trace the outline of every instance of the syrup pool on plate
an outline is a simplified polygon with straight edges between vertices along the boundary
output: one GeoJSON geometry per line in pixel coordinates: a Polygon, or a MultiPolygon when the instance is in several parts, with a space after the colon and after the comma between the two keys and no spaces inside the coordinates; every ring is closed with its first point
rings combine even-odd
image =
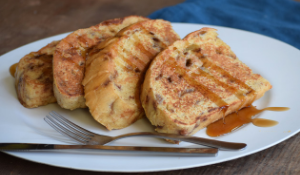
{"type": "Polygon", "coordinates": [[[234,113],[227,115],[224,119],[224,120],[221,119],[207,126],[207,128],[206,132],[208,136],[215,137],[220,136],[231,132],[235,130],[248,123],[251,123],[257,126],[262,127],[269,127],[277,125],[279,123],[276,121],[267,119],[259,118],[254,118],[254,116],[264,111],[286,111],[290,109],[287,107],[269,107],[262,109],[258,109],[254,106],[250,105],[252,106],[246,107],[234,113]]]}

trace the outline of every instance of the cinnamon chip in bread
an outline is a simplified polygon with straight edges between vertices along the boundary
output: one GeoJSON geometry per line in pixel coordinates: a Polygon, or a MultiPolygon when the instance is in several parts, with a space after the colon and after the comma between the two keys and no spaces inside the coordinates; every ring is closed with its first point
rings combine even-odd
{"type": "Polygon", "coordinates": [[[141,95],[141,101],[147,117],[156,128],[156,132],[184,135],[191,135],[215,121],[250,104],[263,96],[265,92],[272,88],[268,81],[258,74],[254,74],[250,68],[239,60],[229,47],[218,36],[215,29],[209,28],[204,28],[187,35],[183,40],[178,40],[158,55],[152,62],[146,74],[141,95]]]}
{"type": "Polygon", "coordinates": [[[147,20],[132,25],[122,30],[114,37],[96,46],[89,54],[86,65],[85,77],[83,81],[86,103],[94,119],[103,125],[109,130],[125,128],[140,118],[144,115],[144,111],[141,105],[139,97],[140,93],[140,86],[143,80],[144,74],[151,60],[161,51],[176,40],[180,39],[169,22],[162,20],[147,20]]]}

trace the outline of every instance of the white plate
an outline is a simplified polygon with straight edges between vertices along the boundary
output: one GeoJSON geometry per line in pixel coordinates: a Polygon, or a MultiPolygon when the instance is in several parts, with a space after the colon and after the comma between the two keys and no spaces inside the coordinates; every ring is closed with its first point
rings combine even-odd
{"type": "MultiPolygon", "coordinates": [[[[144,154],[97,151],[55,151],[54,153],[40,152],[7,152],[8,154],[36,162],[61,167],[84,170],[112,172],[140,172],[163,171],[196,167],[213,164],[230,160],[245,156],[268,148],[285,140],[299,132],[300,128],[300,120],[298,112],[298,99],[300,99],[299,87],[300,73],[300,51],[293,47],[280,41],[260,35],[240,30],[216,26],[174,23],[173,25],[176,32],[182,37],[191,32],[206,26],[218,29],[219,37],[231,46],[233,50],[239,58],[256,72],[260,74],[271,82],[273,88],[254,104],[261,108],[271,106],[290,107],[291,109],[285,112],[264,112],[261,117],[278,121],[280,123],[274,127],[262,128],[250,124],[236,132],[217,138],[224,141],[241,142],[247,143],[248,147],[242,151],[220,151],[217,157],[189,157],[167,156],[156,154],[144,154]]],[[[57,104],[53,104],[33,109],[26,109],[18,101],[14,87],[14,78],[10,75],[8,70],[10,66],[31,51],[36,51],[53,40],[58,40],[66,36],[66,34],[56,36],[44,39],[21,47],[1,56],[0,72],[0,107],[1,111],[0,134],[0,142],[54,143],[59,144],[64,144],[67,140],[57,133],[44,122],[43,118],[49,111],[53,110],[57,111],[73,121],[94,132],[115,136],[124,133],[146,131],[153,131],[152,127],[146,119],[140,120],[131,126],[121,130],[107,132],[104,127],[94,121],[89,114],[87,109],[79,109],[72,111],[61,109],[57,104]]],[[[167,146],[182,147],[194,146],[193,144],[185,143],[178,145],[169,144],[159,139],[138,137],[140,138],[130,138],[117,141],[109,145],[167,146]]],[[[196,133],[196,136],[207,137],[204,129],[196,133]]]]}

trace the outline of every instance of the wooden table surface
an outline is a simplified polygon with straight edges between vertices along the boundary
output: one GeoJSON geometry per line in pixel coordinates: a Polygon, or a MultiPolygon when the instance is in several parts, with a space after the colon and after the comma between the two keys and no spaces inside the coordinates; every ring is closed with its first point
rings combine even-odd
{"type": "MultiPolygon", "coordinates": [[[[130,15],[138,15],[147,16],[152,12],[161,8],[182,2],[183,0],[121,0],[66,0],[62,1],[56,0],[0,0],[0,55],[16,48],[34,41],[55,35],[94,25],[104,20],[119,17],[130,15]]],[[[300,174],[300,133],[291,138],[275,146],[255,154],[234,160],[209,166],[188,169],[162,172],[145,173],[148,174],[162,174],[166,175],[177,174],[263,174],[300,174]]],[[[18,174],[70,174],[74,175],[85,174],[116,174],[118,173],[95,172],[83,171],[54,167],[17,158],[0,152],[0,174],[3,175],[9,174],[13,175],[18,174]]]]}

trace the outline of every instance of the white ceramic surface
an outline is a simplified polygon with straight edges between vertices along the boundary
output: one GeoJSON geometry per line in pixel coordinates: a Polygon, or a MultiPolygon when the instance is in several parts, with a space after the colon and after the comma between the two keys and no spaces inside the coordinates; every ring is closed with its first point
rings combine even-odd
{"type": "MultiPolygon", "coordinates": [[[[248,65],[255,72],[260,74],[270,81],[273,86],[271,90],[266,93],[264,97],[253,104],[261,108],[271,106],[288,107],[292,108],[285,112],[273,112],[267,111],[261,114],[260,117],[275,120],[279,122],[277,126],[266,128],[261,128],[250,124],[237,131],[221,137],[216,138],[223,141],[242,142],[247,143],[248,147],[242,151],[220,151],[217,157],[188,157],[168,156],[157,154],[148,154],[126,153],[106,151],[74,150],[70,151],[36,152],[5,152],[11,155],[32,161],[55,166],[83,170],[111,172],[141,172],[162,171],[198,167],[226,161],[252,154],[270,147],[285,140],[299,132],[300,128],[300,120],[298,110],[298,100],[300,97],[298,90],[300,83],[300,51],[293,47],[280,41],[264,36],[257,34],[240,30],[222,27],[205,25],[173,23],[174,28],[182,37],[191,32],[206,26],[218,29],[219,37],[232,47],[238,58],[248,65]]],[[[152,127],[146,119],[140,120],[131,126],[125,129],[107,132],[104,127],[94,121],[90,115],[87,109],[79,109],[72,111],[61,109],[57,104],[53,104],[33,109],[26,109],[19,102],[17,98],[14,86],[14,78],[10,75],[8,70],[11,65],[15,63],[26,54],[32,51],[36,51],[53,40],[59,40],[68,34],[63,34],[31,43],[16,49],[1,56],[0,72],[0,107],[1,111],[0,120],[0,142],[54,143],[59,144],[72,143],[63,137],[46,124],[43,119],[46,114],[52,110],[57,111],[78,124],[94,132],[115,136],[124,133],[146,131],[153,131],[152,127]]],[[[173,145],[158,139],[138,137],[121,140],[111,143],[110,145],[166,146],[181,147],[189,147],[195,145],[187,143],[180,143],[180,145],[173,145]]],[[[196,133],[196,136],[207,137],[204,129],[196,133]]]]}

